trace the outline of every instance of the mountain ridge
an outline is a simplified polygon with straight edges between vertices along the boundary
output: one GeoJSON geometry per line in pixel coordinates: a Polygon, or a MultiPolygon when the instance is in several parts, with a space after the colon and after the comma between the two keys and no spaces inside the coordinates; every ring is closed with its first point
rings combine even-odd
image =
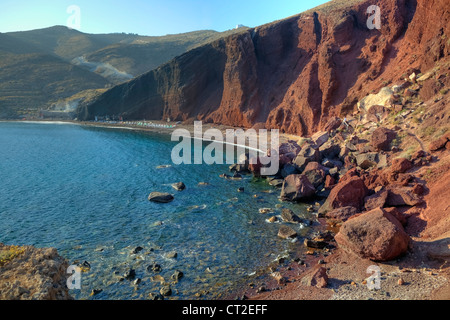
{"type": "Polygon", "coordinates": [[[375,92],[388,84],[402,81],[402,74],[410,71],[430,68],[438,60],[448,58],[450,45],[447,40],[449,13],[444,0],[418,1],[412,0],[378,1],[382,14],[382,29],[369,31],[366,24],[369,15],[366,11],[373,1],[357,0],[349,3],[345,1],[334,1],[301,14],[235,34],[183,54],[164,65],[124,84],[112,88],[87,107],[79,110],[79,119],[90,120],[96,115],[118,114],[130,119],[144,119],[161,120],[169,118],[184,121],[200,120],[219,124],[248,127],[262,122],[267,129],[276,128],[288,133],[309,135],[322,128],[332,116],[342,117],[355,110],[358,101],[367,94],[375,92]]]}

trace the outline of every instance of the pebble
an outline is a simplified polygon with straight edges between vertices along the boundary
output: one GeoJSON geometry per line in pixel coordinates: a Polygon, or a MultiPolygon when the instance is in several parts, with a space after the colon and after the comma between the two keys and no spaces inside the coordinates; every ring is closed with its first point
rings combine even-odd
{"type": "Polygon", "coordinates": [[[153,293],[150,293],[149,296],[149,300],[164,300],[164,297],[162,295],[153,293]]]}
{"type": "Polygon", "coordinates": [[[177,269],[171,277],[173,280],[177,281],[183,277],[184,276],[183,272],[182,272],[178,270],[177,269]]]}
{"type": "Polygon", "coordinates": [[[158,264],[152,264],[147,267],[147,271],[149,272],[153,271],[154,272],[161,272],[162,270],[161,266],[158,264]]]}
{"type": "Polygon", "coordinates": [[[139,246],[137,247],[132,250],[132,254],[137,254],[143,250],[143,248],[139,246]]]}
{"type": "Polygon", "coordinates": [[[123,276],[126,280],[131,280],[135,278],[136,274],[134,269],[130,268],[131,269],[127,270],[123,276]]]}
{"type": "Polygon", "coordinates": [[[163,296],[168,296],[172,295],[172,291],[170,286],[165,286],[160,289],[160,294],[163,296]]]}
{"type": "Polygon", "coordinates": [[[398,285],[402,286],[403,285],[406,283],[404,281],[401,277],[398,281],[398,285]]]}
{"type": "Polygon", "coordinates": [[[167,253],[166,257],[170,259],[175,259],[176,257],[177,259],[178,253],[174,251],[175,252],[171,252],[167,253]]]}
{"type": "Polygon", "coordinates": [[[90,296],[94,296],[99,294],[100,293],[104,291],[101,289],[93,289],[90,295],[90,296]]]}
{"type": "Polygon", "coordinates": [[[267,220],[271,223],[273,223],[277,221],[278,220],[276,216],[274,216],[270,218],[267,220]]]}

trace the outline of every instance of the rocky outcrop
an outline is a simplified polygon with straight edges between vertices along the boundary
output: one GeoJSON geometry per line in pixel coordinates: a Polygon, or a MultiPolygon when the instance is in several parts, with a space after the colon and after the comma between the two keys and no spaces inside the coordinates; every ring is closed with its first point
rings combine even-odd
{"type": "Polygon", "coordinates": [[[127,119],[147,119],[200,120],[228,125],[249,127],[264,123],[267,129],[277,128],[284,132],[307,136],[322,128],[326,131],[337,125],[345,115],[357,108],[357,102],[372,91],[385,87],[384,82],[394,82],[398,80],[400,70],[432,66],[435,62],[449,55],[450,45],[444,35],[449,34],[449,13],[447,0],[383,0],[376,2],[382,9],[382,26],[380,30],[367,29],[367,8],[375,3],[369,0],[351,1],[338,0],[293,17],[244,31],[191,50],[154,70],[126,83],[110,89],[92,103],[78,110],[78,119],[83,120],[93,119],[97,115],[120,115],[127,119]]]}
{"type": "Polygon", "coordinates": [[[57,253],[57,250],[53,248],[41,249],[29,246],[24,247],[8,246],[0,244],[0,300],[72,300],[67,287],[67,270],[69,266],[67,261],[57,253]]]}
{"type": "Polygon", "coordinates": [[[340,247],[347,251],[358,255],[363,258],[378,261],[388,261],[394,259],[407,251],[409,243],[409,237],[405,232],[399,221],[394,216],[379,208],[367,213],[354,217],[343,224],[339,233],[334,237],[340,247]]]}
{"type": "Polygon", "coordinates": [[[286,201],[299,201],[304,200],[310,198],[314,196],[316,191],[314,187],[305,175],[294,174],[289,176],[285,179],[282,187],[281,196],[281,200],[286,201]]]}
{"type": "Polygon", "coordinates": [[[345,207],[353,207],[357,209],[357,210],[361,210],[364,200],[368,193],[368,191],[362,179],[358,176],[354,176],[347,179],[340,181],[332,190],[326,201],[322,206],[319,211],[319,213],[326,213],[335,209],[345,207]]]}

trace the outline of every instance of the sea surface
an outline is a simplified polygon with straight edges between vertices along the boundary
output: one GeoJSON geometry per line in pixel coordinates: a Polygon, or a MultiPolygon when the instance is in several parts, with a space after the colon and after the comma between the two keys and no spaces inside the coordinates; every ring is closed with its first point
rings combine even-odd
{"type": "MultiPolygon", "coordinates": [[[[153,133],[65,124],[0,122],[0,243],[54,248],[72,264],[88,262],[91,268],[82,274],[81,289],[69,291],[77,299],[107,299],[112,300],[147,299],[150,293],[159,293],[162,279],[171,285],[173,294],[169,299],[219,299],[237,287],[267,273],[267,266],[280,257],[287,256],[301,245],[297,242],[279,239],[277,235],[280,224],[269,224],[266,219],[281,213],[281,206],[290,208],[301,217],[311,218],[305,209],[305,205],[281,203],[278,199],[280,190],[269,185],[265,180],[246,176],[241,180],[229,180],[218,177],[223,173],[229,173],[228,165],[172,165],[171,150],[177,143],[171,141],[170,136],[153,133]],[[167,204],[150,203],[147,196],[154,191],[174,193],[175,200],[167,204]],[[123,279],[123,274],[132,267],[136,272],[136,277],[142,280],[140,284],[123,279]],[[186,191],[176,192],[170,185],[181,181],[187,185],[186,191]],[[184,276],[177,283],[170,279],[175,270],[183,272],[184,276]],[[151,264],[159,264],[163,270],[158,273],[146,269],[151,264]],[[260,214],[259,208],[273,208],[274,214],[260,214]],[[139,246],[144,249],[137,254],[132,254],[132,250],[139,246]],[[90,295],[93,289],[102,289],[95,297],[90,295]],[[170,252],[177,252],[176,258],[167,257],[170,252]],[[240,187],[246,188],[242,194],[236,190],[240,187]]],[[[310,230],[302,225],[293,225],[300,235],[306,235],[310,230]]]]}

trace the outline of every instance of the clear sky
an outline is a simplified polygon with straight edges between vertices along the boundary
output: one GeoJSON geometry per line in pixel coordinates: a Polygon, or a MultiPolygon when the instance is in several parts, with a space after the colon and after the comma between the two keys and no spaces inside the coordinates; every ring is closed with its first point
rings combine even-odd
{"type": "Polygon", "coordinates": [[[224,0],[220,1],[210,0],[90,0],[0,0],[0,32],[20,31],[50,27],[56,25],[67,25],[67,21],[73,15],[66,11],[72,4],[80,8],[80,31],[87,33],[110,33],[117,32],[136,33],[142,35],[162,35],[209,29],[220,31],[229,30],[240,24],[250,27],[254,27],[293,15],[327,2],[327,0],[224,0]]]}

